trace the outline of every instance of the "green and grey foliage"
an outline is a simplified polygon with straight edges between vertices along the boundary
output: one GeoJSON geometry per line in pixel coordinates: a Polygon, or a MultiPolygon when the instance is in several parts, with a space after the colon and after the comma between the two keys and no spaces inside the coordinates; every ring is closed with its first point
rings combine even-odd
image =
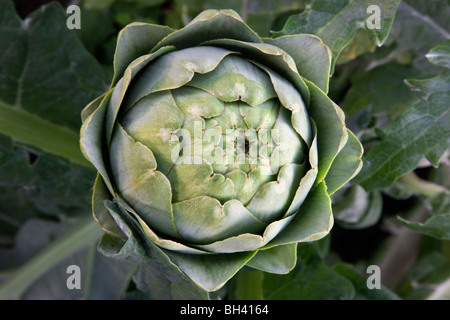
{"type": "Polygon", "coordinates": [[[81,30],[70,30],[66,27],[67,13],[59,3],[49,3],[27,12],[32,2],[0,0],[0,299],[449,299],[450,167],[449,69],[450,7],[447,0],[341,0],[337,1],[207,0],[81,0],[81,30]],[[366,268],[373,263],[381,266],[383,286],[378,290],[368,289],[366,268]],[[66,285],[68,265],[79,265],[82,271],[82,290],[69,290],[66,285]],[[367,28],[368,5],[379,6],[381,28],[367,28]]]}

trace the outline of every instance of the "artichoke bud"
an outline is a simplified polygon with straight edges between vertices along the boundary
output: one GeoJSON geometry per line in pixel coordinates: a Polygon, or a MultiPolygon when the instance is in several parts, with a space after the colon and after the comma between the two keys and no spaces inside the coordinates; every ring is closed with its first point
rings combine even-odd
{"type": "Polygon", "coordinates": [[[359,141],[345,129],[343,111],[326,96],[331,59],[329,49],[316,37],[309,35],[295,35],[273,39],[262,39],[244,23],[236,12],[229,10],[206,10],[185,27],[177,31],[149,24],[130,24],[119,35],[115,58],[115,74],[110,91],[90,104],[83,112],[83,126],[81,130],[81,149],[98,170],[98,178],[94,190],[94,215],[102,227],[112,236],[118,228],[124,230],[117,242],[118,247],[123,246],[123,234],[130,235],[129,227],[153,250],[159,250],[200,286],[208,290],[216,290],[246,264],[271,272],[286,273],[297,256],[291,248],[298,242],[319,239],[328,234],[333,222],[326,178],[335,189],[347,182],[360,168],[360,155],[342,165],[339,156],[347,152],[345,145],[349,138],[358,147],[359,141]],[[221,260],[220,268],[211,273],[199,271],[221,260]],[[337,175],[333,165],[335,159],[341,172],[337,175]],[[280,264],[279,257],[286,257],[288,262],[280,264]],[[113,210],[111,199],[118,208],[113,210]]]}

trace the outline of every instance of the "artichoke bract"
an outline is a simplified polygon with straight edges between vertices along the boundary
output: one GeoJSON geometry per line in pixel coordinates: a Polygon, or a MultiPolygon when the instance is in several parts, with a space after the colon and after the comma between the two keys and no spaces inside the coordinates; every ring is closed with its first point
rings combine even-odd
{"type": "Polygon", "coordinates": [[[210,291],[219,290],[243,265],[273,273],[287,273],[296,265],[296,246],[298,242],[318,240],[328,234],[333,224],[330,195],[355,176],[361,167],[362,148],[357,138],[345,127],[343,111],[327,97],[331,60],[330,50],[316,36],[304,34],[262,39],[232,10],[206,10],[185,27],[176,31],[164,26],[140,23],[130,24],[120,32],[114,59],[114,76],[110,90],[89,104],[82,112],[81,147],[84,155],[98,170],[93,197],[93,215],[105,232],[99,248],[107,255],[120,257],[152,251],[176,266],[203,289],[210,291]]]}

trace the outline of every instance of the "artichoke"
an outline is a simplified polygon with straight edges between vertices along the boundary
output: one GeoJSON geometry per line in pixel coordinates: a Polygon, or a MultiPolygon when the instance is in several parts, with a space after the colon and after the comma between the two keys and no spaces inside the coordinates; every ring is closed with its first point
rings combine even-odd
{"type": "Polygon", "coordinates": [[[296,265],[296,247],[298,242],[318,240],[328,234],[333,224],[330,195],[357,174],[361,167],[362,148],[357,138],[345,127],[343,111],[327,97],[331,60],[330,51],[317,36],[303,34],[261,39],[233,10],[206,10],[182,29],[176,30],[153,24],[133,23],[125,27],[119,34],[114,60],[114,75],[110,90],[89,104],[82,112],[81,145],[82,152],[98,171],[93,194],[93,216],[105,232],[100,244],[103,253],[115,257],[139,255],[140,250],[174,264],[200,287],[209,291],[219,290],[241,267],[246,266],[274,273],[287,273],[296,265]]]}

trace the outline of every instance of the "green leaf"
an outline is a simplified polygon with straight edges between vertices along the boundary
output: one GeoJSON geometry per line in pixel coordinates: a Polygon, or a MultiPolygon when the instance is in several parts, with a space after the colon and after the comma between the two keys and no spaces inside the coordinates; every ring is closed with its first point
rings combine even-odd
{"type": "Polygon", "coordinates": [[[275,239],[270,242],[267,246],[269,248],[283,244],[311,241],[320,239],[327,235],[332,227],[333,223],[333,216],[331,210],[331,201],[327,193],[325,184],[322,182],[310,191],[295,217],[289,223],[279,234],[275,239]]]}
{"type": "Polygon", "coordinates": [[[448,40],[431,49],[426,55],[426,58],[432,63],[436,65],[445,67],[449,69],[450,69],[450,40],[448,40]]]}
{"type": "Polygon", "coordinates": [[[331,63],[331,53],[329,48],[324,44],[320,38],[305,34],[298,35],[288,35],[273,39],[268,38],[263,41],[272,44],[286,51],[294,60],[300,75],[316,84],[320,89],[326,93],[328,91],[331,63]]]}
{"type": "Polygon", "coordinates": [[[77,132],[55,124],[37,116],[20,108],[16,108],[0,102],[0,133],[6,134],[25,144],[38,148],[42,150],[65,158],[77,164],[87,167],[91,167],[81,153],[78,147],[79,136],[77,132]]]}
{"type": "Polygon", "coordinates": [[[364,73],[353,80],[353,84],[344,97],[343,106],[343,110],[350,116],[364,109],[369,109],[371,114],[376,115],[387,113],[388,116],[395,117],[409,109],[412,105],[418,101],[418,96],[405,85],[404,79],[414,76],[418,73],[417,69],[409,65],[403,65],[393,62],[378,67],[364,73]]]}
{"type": "Polygon", "coordinates": [[[108,104],[111,98],[111,91],[104,96],[101,102],[97,99],[93,102],[96,106],[98,104],[94,102],[100,102],[98,107],[94,112],[88,107],[85,108],[89,108],[89,116],[84,121],[80,131],[80,148],[83,154],[95,167],[102,176],[111,192],[113,191],[109,178],[102,150],[102,130],[104,123],[104,118],[108,104]]]}
{"type": "Polygon", "coordinates": [[[407,82],[419,95],[421,101],[383,129],[379,131],[381,142],[370,149],[366,155],[364,167],[356,179],[367,191],[389,186],[400,177],[416,168],[419,161],[425,156],[436,167],[441,158],[450,145],[450,115],[448,107],[448,102],[450,98],[450,70],[433,78],[424,80],[408,80],[407,82]]]}
{"type": "Polygon", "coordinates": [[[139,269],[134,278],[135,283],[138,290],[147,294],[147,298],[155,300],[205,300],[209,299],[209,294],[205,291],[198,287],[185,275],[181,273],[179,269],[168,261],[161,262],[162,257],[157,258],[152,256],[152,258],[140,265],[139,269]]]}
{"type": "Polygon", "coordinates": [[[251,29],[244,22],[234,10],[221,10],[219,11],[210,9],[202,12],[192,21],[185,27],[174,32],[159,42],[159,44],[153,48],[152,53],[164,46],[174,46],[180,49],[191,47],[203,42],[216,39],[225,38],[246,41],[250,42],[261,43],[262,41],[258,35],[251,29]]]}
{"type": "Polygon", "coordinates": [[[102,68],[86,50],[74,31],[69,30],[66,26],[66,16],[61,6],[55,2],[44,6],[28,16],[26,20],[21,20],[16,14],[11,2],[7,0],[0,0],[2,15],[0,22],[0,52],[9,53],[1,55],[0,62],[0,99],[3,103],[15,108],[21,108],[48,121],[77,130],[81,124],[79,115],[83,106],[103,92],[106,86],[103,80],[102,68]]]}
{"type": "Polygon", "coordinates": [[[264,300],[263,291],[263,286],[264,272],[257,270],[244,268],[240,270],[227,287],[227,298],[230,300],[264,300]]]}
{"type": "Polygon", "coordinates": [[[147,293],[150,299],[164,300],[171,299],[177,300],[182,299],[202,300],[210,298],[208,294],[204,289],[199,287],[169,259],[165,252],[158,247],[152,244],[148,244],[146,254],[146,261],[140,264],[139,269],[134,279],[137,289],[142,292],[147,293]]]}
{"type": "Polygon", "coordinates": [[[253,0],[249,1],[235,0],[229,0],[225,2],[221,0],[176,0],[175,2],[186,17],[186,14],[189,18],[194,17],[204,10],[211,9],[232,9],[239,13],[245,22],[261,36],[269,36],[276,19],[281,16],[300,10],[303,6],[302,1],[280,0],[276,1],[268,0],[253,0]]]}
{"type": "Polygon", "coordinates": [[[402,298],[406,300],[448,300],[450,296],[450,263],[447,256],[437,251],[432,251],[419,258],[417,262],[409,273],[406,280],[401,289],[398,290],[402,298]]]}
{"type": "Polygon", "coordinates": [[[433,216],[427,220],[423,223],[417,222],[411,222],[399,217],[399,220],[406,226],[412,230],[416,231],[441,240],[450,240],[450,213],[445,213],[447,214],[442,214],[433,216]]]}
{"type": "Polygon", "coordinates": [[[270,249],[264,250],[260,250],[247,264],[247,266],[267,272],[279,274],[286,274],[290,272],[295,266],[297,259],[297,244],[296,243],[274,247],[270,249]]]}
{"type": "Polygon", "coordinates": [[[369,37],[367,32],[363,29],[359,29],[355,35],[353,39],[342,51],[336,61],[336,65],[340,65],[346,63],[355,59],[361,55],[368,53],[372,53],[376,50],[377,46],[373,43],[369,37]]]}
{"type": "Polygon", "coordinates": [[[390,50],[386,50],[384,55],[381,55],[379,63],[383,61],[387,62],[404,53],[411,55],[415,66],[428,72],[432,70],[425,56],[429,49],[450,38],[450,23],[448,16],[450,12],[450,8],[447,1],[404,0],[399,5],[395,19],[389,38],[386,43],[390,50]]]}
{"type": "Polygon", "coordinates": [[[84,105],[102,92],[105,88],[101,67],[85,49],[75,33],[66,28],[66,16],[61,6],[55,3],[44,6],[22,21],[18,16],[11,2],[6,0],[1,0],[2,15],[0,22],[0,51],[5,53],[0,58],[0,114],[0,132],[7,134],[22,142],[71,160],[77,163],[89,166],[80,153],[78,145],[78,131],[80,123],[80,111],[84,105]]]}
{"type": "Polygon", "coordinates": [[[355,298],[357,300],[399,300],[400,298],[398,295],[383,286],[379,289],[369,289],[367,285],[368,275],[363,275],[357,271],[349,264],[340,262],[334,265],[332,269],[351,281],[354,286],[356,291],[355,298]]]}
{"type": "Polygon", "coordinates": [[[344,147],[339,153],[335,159],[325,179],[328,194],[331,195],[335,192],[351,179],[358,174],[362,166],[362,162],[361,158],[363,153],[363,148],[357,137],[349,130],[347,130],[348,134],[348,140],[344,147]]]}
{"type": "Polygon", "coordinates": [[[164,250],[164,251],[173,263],[174,263],[196,283],[200,287],[207,291],[214,291],[218,290],[231,278],[255,255],[256,251],[243,252],[241,253],[196,255],[194,254],[186,254],[164,250]]]}
{"type": "Polygon", "coordinates": [[[340,151],[346,144],[348,137],[348,133],[344,123],[345,119],[345,115],[341,108],[337,105],[322,91],[314,84],[306,79],[306,83],[310,90],[311,96],[311,100],[308,108],[308,112],[310,116],[314,121],[317,127],[318,137],[318,162],[319,169],[317,178],[317,182],[321,182],[326,176],[334,160],[340,151]]]}
{"type": "MultiPolygon", "coordinates": [[[[107,200],[103,204],[110,214],[107,220],[105,212],[98,220],[103,223],[102,228],[107,226],[105,222],[109,225],[99,244],[99,251],[106,256],[115,260],[138,263],[139,269],[134,279],[138,291],[145,294],[148,299],[208,299],[208,294],[200,288],[169,259],[162,249],[149,241],[144,242],[145,237],[139,227],[125,211],[111,201],[107,200]],[[116,231],[119,227],[120,233],[116,231]],[[111,227],[112,223],[116,226],[111,227]],[[114,233],[110,232],[114,229],[114,233]]],[[[94,206],[98,202],[97,197],[101,198],[107,195],[107,187],[98,176],[96,183],[96,187],[94,195],[94,206]]],[[[98,215],[100,207],[96,212],[98,215]]]]}
{"type": "Polygon", "coordinates": [[[105,79],[108,83],[111,78],[112,65],[111,65],[110,60],[114,52],[114,45],[117,39],[112,35],[116,32],[113,18],[109,9],[106,10],[91,8],[88,5],[86,0],[84,0],[80,5],[80,23],[81,29],[76,29],[78,35],[84,46],[92,55],[97,56],[104,55],[109,58],[103,59],[104,58],[97,60],[103,65],[104,71],[105,79]]]}
{"type": "Polygon", "coordinates": [[[291,16],[286,23],[285,27],[280,32],[274,34],[279,35],[305,33],[314,34],[320,37],[331,50],[333,54],[332,65],[332,70],[334,70],[334,65],[341,52],[351,41],[355,36],[358,30],[366,27],[366,19],[370,18],[370,15],[366,13],[369,6],[374,5],[378,6],[381,12],[380,17],[381,28],[379,30],[366,28],[370,39],[374,43],[380,47],[387,39],[400,0],[378,0],[372,1],[342,0],[330,2],[325,0],[309,0],[305,10],[298,15],[291,16]]]}
{"type": "Polygon", "coordinates": [[[118,36],[117,44],[114,59],[114,78],[111,85],[114,86],[124,73],[126,69],[132,61],[143,55],[148,54],[155,45],[166,36],[173,32],[171,28],[156,25],[140,23],[132,23],[121,30],[118,36]]]}
{"type": "Polygon", "coordinates": [[[0,135],[0,200],[1,204],[0,211],[0,237],[7,243],[13,241],[13,236],[21,226],[28,218],[43,215],[48,217],[69,216],[78,216],[90,211],[90,203],[92,180],[95,176],[95,171],[76,165],[66,160],[44,152],[40,150],[31,149],[13,141],[8,137],[0,135]]]}
{"type": "Polygon", "coordinates": [[[287,275],[282,276],[270,274],[265,274],[264,281],[264,298],[270,300],[352,300],[355,294],[355,289],[350,281],[331,268],[327,266],[310,244],[304,244],[299,246],[298,250],[299,258],[301,261],[293,272],[287,275]]]}
{"type": "Polygon", "coordinates": [[[440,191],[437,195],[427,199],[433,209],[433,212],[435,215],[450,212],[450,163],[446,162],[440,164],[439,168],[433,168],[430,173],[429,180],[435,186],[437,185],[443,188],[441,193],[440,191]]]}
{"type": "Polygon", "coordinates": [[[116,220],[119,219],[114,216],[114,213],[110,212],[107,207],[105,201],[112,201],[112,197],[107,187],[100,176],[97,172],[97,175],[93,189],[92,200],[92,205],[93,217],[102,229],[107,233],[111,235],[115,238],[121,239],[125,239],[126,235],[121,229],[118,224],[116,220]]]}
{"type": "Polygon", "coordinates": [[[448,192],[446,193],[442,192],[436,196],[429,199],[428,200],[433,210],[433,213],[437,215],[443,213],[450,212],[450,193],[448,192]]]}
{"type": "Polygon", "coordinates": [[[334,217],[338,223],[346,228],[355,229],[360,229],[372,226],[378,222],[382,214],[383,204],[381,195],[379,191],[366,192],[360,185],[350,185],[339,190],[332,196],[333,205],[332,205],[334,217]]]}
{"type": "Polygon", "coordinates": [[[0,249],[2,285],[0,289],[0,298],[5,299],[83,299],[119,299],[125,290],[134,268],[132,265],[105,258],[96,252],[95,247],[101,232],[98,226],[89,215],[75,221],[52,222],[40,219],[30,219],[23,226],[18,234],[15,249],[0,249]],[[80,266],[81,278],[81,290],[70,290],[66,285],[68,276],[67,268],[72,265],[80,266]],[[8,273],[3,273],[7,267],[8,273]]]}

